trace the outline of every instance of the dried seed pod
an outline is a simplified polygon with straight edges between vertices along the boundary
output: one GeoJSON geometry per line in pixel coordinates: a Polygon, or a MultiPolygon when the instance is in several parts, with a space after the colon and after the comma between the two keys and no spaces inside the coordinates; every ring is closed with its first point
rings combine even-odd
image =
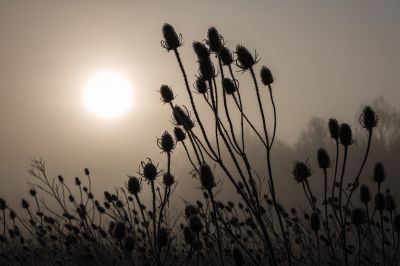
{"type": "Polygon", "coordinates": [[[337,120],[333,118],[329,119],[328,125],[331,138],[337,140],[338,140],[339,136],[339,124],[337,120]]]}
{"type": "Polygon", "coordinates": [[[218,32],[216,28],[212,26],[208,29],[207,36],[208,38],[207,43],[209,46],[209,47],[212,52],[219,53],[220,50],[222,46],[221,36],[218,32]]]}
{"type": "Polygon", "coordinates": [[[245,70],[250,69],[255,63],[256,65],[256,60],[246,47],[237,44],[236,49],[237,63],[236,61],[237,66],[243,70],[245,70]]]}
{"type": "Polygon", "coordinates": [[[222,47],[219,55],[221,59],[223,65],[228,66],[226,65],[231,65],[233,62],[233,56],[231,51],[226,47],[222,47]]]}
{"type": "Polygon", "coordinates": [[[325,149],[321,148],[318,151],[318,163],[320,168],[325,169],[329,168],[330,166],[331,161],[329,155],[325,149]]]}
{"type": "Polygon", "coordinates": [[[147,163],[143,162],[141,162],[141,164],[142,170],[141,175],[149,181],[154,181],[159,174],[159,173],[156,166],[154,165],[150,159],[149,159],[147,163]]]}
{"type": "Polygon", "coordinates": [[[348,146],[353,144],[353,140],[351,127],[347,124],[345,123],[343,123],[340,125],[339,132],[340,143],[345,146],[348,146]]]}
{"type": "Polygon", "coordinates": [[[183,110],[181,106],[176,105],[173,109],[173,115],[175,122],[176,125],[179,126],[183,126],[184,129],[188,131],[192,129],[194,127],[194,123],[190,117],[187,109],[183,110]]]}
{"type": "Polygon", "coordinates": [[[167,103],[171,103],[174,99],[175,97],[171,88],[167,85],[161,85],[160,89],[160,93],[162,102],[167,103]]]}
{"type": "Polygon", "coordinates": [[[198,213],[197,209],[193,205],[189,204],[185,207],[185,215],[188,219],[191,215],[197,215],[198,213]]]}
{"type": "Polygon", "coordinates": [[[182,129],[181,127],[174,127],[174,134],[176,141],[184,141],[186,138],[186,134],[182,129]]]}
{"type": "Polygon", "coordinates": [[[204,162],[201,166],[200,164],[200,181],[203,189],[210,190],[216,186],[215,179],[214,175],[209,165],[205,163],[204,162]]]}
{"type": "Polygon", "coordinates": [[[295,161],[294,164],[292,171],[292,175],[296,181],[296,182],[300,183],[304,181],[310,176],[312,175],[312,172],[308,162],[306,163],[298,161],[295,161]]]}
{"type": "Polygon", "coordinates": [[[127,186],[129,192],[134,195],[138,194],[141,190],[141,183],[139,179],[137,177],[133,176],[129,176],[129,178],[127,186]]]}
{"type": "Polygon", "coordinates": [[[163,184],[168,187],[169,187],[173,185],[175,181],[175,177],[173,175],[169,173],[165,173],[163,176],[163,184]]]}
{"type": "Polygon", "coordinates": [[[383,162],[379,162],[375,164],[374,171],[374,176],[373,180],[379,184],[383,182],[385,180],[387,172],[382,163],[383,162]]]}
{"type": "Polygon", "coordinates": [[[367,185],[362,185],[360,188],[360,199],[362,203],[369,203],[367,202],[371,201],[371,196],[370,191],[367,185]]]}
{"type": "Polygon", "coordinates": [[[162,31],[164,39],[161,43],[163,47],[169,51],[172,50],[174,50],[182,46],[181,36],[177,34],[173,26],[167,23],[165,23],[162,28],[162,31]]]}
{"type": "Polygon", "coordinates": [[[199,71],[201,78],[208,81],[216,77],[215,67],[210,58],[206,58],[208,59],[200,60],[199,63],[199,71]]]}
{"type": "Polygon", "coordinates": [[[263,66],[260,72],[261,79],[263,84],[267,86],[272,84],[274,82],[274,78],[269,68],[265,66],[263,66]]]}
{"type": "Polygon", "coordinates": [[[365,106],[359,119],[361,125],[365,128],[369,130],[377,126],[378,122],[378,117],[375,112],[370,106],[365,106]]]}
{"type": "Polygon", "coordinates": [[[161,137],[161,138],[157,140],[157,144],[162,151],[166,153],[170,153],[175,147],[175,142],[172,136],[166,131],[165,131],[161,137]]]}
{"type": "Polygon", "coordinates": [[[224,90],[226,93],[226,94],[230,95],[235,93],[236,89],[236,87],[233,81],[229,78],[224,78],[222,81],[222,86],[224,90]]]}
{"type": "Polygon", "coordinates": [[[196,53],[197,57],[199,62],[205,60],[210,60],[210,54],[209,50],[203,43],[195,41],[192,45],[195,53],[196,53]]]}

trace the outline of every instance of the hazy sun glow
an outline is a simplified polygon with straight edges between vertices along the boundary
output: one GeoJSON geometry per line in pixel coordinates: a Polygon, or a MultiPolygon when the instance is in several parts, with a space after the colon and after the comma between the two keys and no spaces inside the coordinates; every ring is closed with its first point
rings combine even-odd
{"type": "Polygon", "coordinates": [[[132,89],[127,79],[117,72],[109,71],[104,71],[96,74],[89,78],[86,85],[84,95],[85,102],[89,110],[100,117],[107,118],[114,118],[120,116],[128,111],[132,104],[132,97],[133,99],[132,89]]]}

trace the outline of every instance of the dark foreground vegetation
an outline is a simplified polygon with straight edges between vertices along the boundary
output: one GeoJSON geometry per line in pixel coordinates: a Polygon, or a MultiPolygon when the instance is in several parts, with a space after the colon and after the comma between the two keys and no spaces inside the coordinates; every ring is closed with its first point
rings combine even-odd
{"type": "Polygon", "coordinates": [[[298,191],[306,196],[309,206],[304,209],[289,209],[281,205],[282,192],[276,190],[274,170],[270,159],[276,137],[277,109],[273,95],[274,76],[266,65],[259,67],[257,54],[238,44],[231,53],[222,37],[214,27],[209,28],[206,40],[192,43],[199,69],[192,86],[189,80],[180,51],[183,41],[170,24],[164,24],[162,45],[177,62],[177,70],[183,78],[183,84],[189,101],[186,105],[180,104],[171,87],[163,84],[160,89],[161,99],[172,114],[173,131],[162,134],[156,143],[165,156],[164,168],[148,159],[140,163],[137,175],[128,177],[125,185],[112,191],[105,191],[104,196],[96,198],[92,188],[90,171],[85,169],[83,178],[76,177],[72,184],[62,177],[47,176],[44,160],[33,160],[30,172],[34,180],[27,199],[22,199],[19,211],[0,198],[0,241],[1,248],[0,263],[7,265],[230,265],[399,265],[400,215],[396,214],[396,200],[385,186],[386,170],[382,162],[376,162],[373,173],[367,173],[364,169],[368,159],[375,129],[379,125],[378,116],[371,107],[366,106],[360,116],[360,127],[368,138],[356,174],[348,174],[347,167],[354,139],[350,125],[332,118],[325,124],[336,152],[329,155],[325,146],[314,152],[319,164],[312,167],[308,161],[293,161],[291,174],[298,185],[298,191]],[[198,186],[193,188],[203,190],[203,198],[186,203],[186,207],[180,211],[170,204],[176,184],[171,156],[178,144],[184,149],[194,177],[198,179],[198,186]],[[256,169],[247,147],[248,136],[254,137],[267,156],[262,169],[256,169]],[[250,117],[242,100],[244,94],[253,96],[259,115],[250,117]],[[318,175],[324,180],[319,190],[312,189],[309,179],[310,175],[318,175]],[[152,201],[146,207],[142,202],[144,185],[150,188],[152,201]],[[252,85],[241,86],[237,78],[239,69],[243,76],[249,75],[252,85]],[[235,192],[224,196],[232,201],[222,201],[218,198],[226,191],[225,185],[233,187],[235,192]],[[375,187],[365,186],[365,180],[372,175],[375,187]],[[207,107],[208,113],[198,106],[207,107]]]}

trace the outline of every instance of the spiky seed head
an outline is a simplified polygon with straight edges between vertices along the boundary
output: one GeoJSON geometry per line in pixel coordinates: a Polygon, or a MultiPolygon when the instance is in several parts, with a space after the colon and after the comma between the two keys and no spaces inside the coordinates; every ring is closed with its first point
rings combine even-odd
{"type": "Polygon", "coordinates": [[[231,51],[226,47],[222,47],[219,55],[221,59],[223,65],[227,66],[232,64],[233,62],[233,56],[231,51]]]}
{"type": "Polygon", "coordinates": [[[158,175],[159,174],[157,168],[152,162],[151,160],[147,160],[149,161],[146,163],[142,162],[142,171],[143,169],[142,173],[143,177],[147,179],[149,181],[154,181],[158,175]]]}
{"type": "Polygon", "coordinates": [[[339,136],[339,125],[338,121],[334,118],[330,118],[328,122],[328,126],[331,138],[337,140],[338,140],[339,136]]]}
{"type": "Polygon", "coordinates": [[[371,196],[370,191],[367,185],[362,185],[360,188],[360,198],[361,202],[365,204],[366,203],[370,202],[371,200],[371,196]]]}
{"type": "Polygon", "coordinates": [[[237,62],[238,67],[244,70],[250,69],[256,62],[256,61],[253,56],[246,47],[243,46],[239,44],[239,45],[236,46],[236,50],[237,62]]]}
{"type": "Polygon", "coordinates": [[[379,162],[375,164],[374,169],[374,175],[373,180],[379,184],[383,182],[385,180],[387,172],[385,168],[384,167],[382,162],[379,162]]]}
{"type": "Polygon", "coordinates": [[[27,209],[29,208],[29,203],[24,199],[22,199],[21,202],[22,208],[27,209]]]}
{"type": "Polygon", "coordinates": [[[113,196],[112,198],[111,194],[107,191],[104,192],[104,196],[106,200],[106,201],[111,202],[113,201],[113,196]]]}
{"type": "Polygon", "coordinates": [[[213,26],[208,29],[208,31],[207,35],[208,39],[207,42],[211,51],[217,53],[219,53],[220,50],[222,45],[221,36],[218,32],[216,28],[213,26]]]}
{"type": "Polygon", "coordinates": [[[222,86],[224,90],[226,93],[226,94],[230,95],[235,93],[236,89],[236,87],[232,80],[229,78],[224,78],[222,81],[222,86]]]}
{"type": "Polygon", "coordinates": [[[197,207],[192,206],[194,205],[188,204],[185,208],[185,215],[188,219],[191,215],[196,215],[198,212],[196,208],[197,207]]]}
{"type": "Polygon", "coordinates": [[[181,39],[176,32],[173,26],[167,23],[165,23],[162,28],[162,31],[164,39],[162,43],[163,47],[169,51],[170,50],[174,50],[183,45],[181,39]]]}
{"type": "Polygon", "coordinates": [[[181,127],[174,127],[174,134],[176,141],[184,141],[186,138],[186,134],[181,127]]]}
{"type": "Polygon", "coordinates": [[[312,175],[312,172],[310,166],[306,163],[298,161],[295,161],[294,164],[292,171],[292,175],[297,182],[300,183],[304,181],[310,176],[312,175]]]}
{"type": "Polygon", "coordinates": [[[176,105],[173,109],[173,114],[175,121],[178,126],[183,126],[184,129],[189,131],[190,130],[194,127],[194,123],[190,117],[188,111],[183,109],[180,106],[176,105]]]}
{"type": "Polygon", "coordinates": [[[175,142],[173,138],[169,133],[170,132],[165,131],[161,137],[158,141],[158,145],[163,152],[170,153],[175,147],[175,142]]]}
{"type": "Polygon", "coordinates": [[[363,110],[359,120],[362,127],[367,129],[370,130],[378,125],[378,117],[373,109],[369,106],[365,106],[363,110]]]}
{"type": "Polygon", "coordinates": [[[395,232],[400,236],[400,214],[396,214],[398,215],[395,215],[393,223],[395,232]]]}
{"type": "Polygon", "coordinates": [[[243,266],[245,261],[243,256],[242,251],[239,246],[235,245],[234,245],[232,249],[232,255],[234,262],[236,266],[243,266]]]}
{"type": "Polygon", "coordinates": [[[210,54],[209,50],[203,43],[195,41],[194,43],[193,41],[193,48],[195,53],[196,53],[198,60],[199,61],[206,60],[210,60],[210,54]]]}
{"type": "Polygon", "coordinates": [[[194,234],[196,234],[200,233],[203,227],[203,224],[199,216],[195,214],[192,214],[189,218],[189,226],[191,230],[194,234]]]}
{"type": "Polygon", "coordinates": [[[205,163],[204,162],[201,166],[200,164],[200,181],[203,189],[210,190],[216,186],[215,179],[214,175],[209,165],[205,163]]]}
{"type": "Polygon", "coordinates": [[[126,228],[125,223],[121,222],[119,222],[115,224],[114,231],[114,237],[118,240],[123,240],[125,236],[126,232],[126,228]]]}
{"type": "Polygon", "coordinates": [[[331,161],[329,155],[325,149],[321,148],[318,151],[318,163],[320,168],[325,169],[329,168],[331,163],[331,161]]]}
{"type": "Polygon", "coordinates": [[[81,181],[80,181],[79,177],[75,177],[75,183],[78,187],[79,186],[81,185],[81,181]]]}
{"type": "Polygon", "coordinates": [[[380,192],[375,195],[375,205],[377,210],[379,211],[383,211],[385,208],[385,197],[383,193],[380,192]]]}
{"type": "Polygon", "coordinates": [[[274,78],[270,70],[267,66],[263,66],[261,69],[260,74],[262,82],[265,86],[270,85],[274,82],[274,78]]]}
{"type": "Polygon", "coordinates": [[[206,58],[208,59],[200,60],[199,63],[199,71],[201,78],[208,81],[216,77],[215,68],[210,58],[206,58]]]}
{"type": "Polygon", "coordinates": [[[396,203],[392,195],[388,194],[386,196],[386,210],[390,212],[393,212],[396,208],[396,203]]]}
{"type": "Polygon", "coordinates": [[[169,187],[173,185],[175,181],[175,177],[171,174],[169,173],[165,173],[163,176],[163,182],[165,186],[169,187]]]}
{"type": "Polygon", "coordinates": [[[167,229],[165,227],[161,227],[158,231],[157,237],[157,241],[158,245],[160,248],[164,247],[168,244],[168,240],[169,236],[167,229]]]}
{"type": "Polygon", "coordinates": [[[353,140],[351,127],[346,123],[343,123],[340,125],[339,132],[340,143],[345,146],[348,146],[353,144],[353,140]]]}
{"type": "Polygon", "coordinates": [[[126,252],[130,253],[134,250],[135,246],[135,240],[133,236],[134,235],[129,234],[125,239],[124,243],[124,247],[125,251],[128,251],[126,252]]]}
{"type": "Polygon", "coordinates": [[[160,89],[160,93],[162,102],[167,103],[171,103],[174,99],[175,97],[171,88],[167,85],[161,85],[160,89]]]}
{"type": "Polygon", "coordinates": [[[58,179],[60,183],[63,183],[64,179],[63,176],[59,175],[58,174],[58,179]]]}
{"type": "Polygon", "coordinates": [[[320,218],[318,213],[314,211],[311,216],[310,222],[311,228],[314,231],[318,231],[320,228],[320,218]]]}
{"type": "Polygon", "coordinates": [[[203,78],[199,77],[196,80],[196,82],[194,86],[197,92],[201,94],[205,94],[207,92],[208,88],[206,82],[203,78]]]}
{"type": "Polygon", "coordinates": [[[31,189],[30,188],[29,193],[32,197],[35,197],[37,193],[35,189],[31,189]]]}
{"type": "Polygon", "coordinates": [[[190,229],[189,227],[185,227],[183,231],[184,235],[184,239],[187,244],[191,245],[193,244],[195,240],[195,236],[194,235],[190,229]]]}
{"type": "Polygon", "coordinates": [[[129,176],[129,178],[127,186],[129,193],[133,194],[134,195],[138,194],[141,190],[141,183],[139,179],[135,176],[129,176]]]}
{"type": "Polygon", "coordinates": [[[358,207],[354,209],[353,210],[351,216],[351,220],[354,225],[359,226],[364,223],[365,223],[365,214],[363,209],[358,207]]]}

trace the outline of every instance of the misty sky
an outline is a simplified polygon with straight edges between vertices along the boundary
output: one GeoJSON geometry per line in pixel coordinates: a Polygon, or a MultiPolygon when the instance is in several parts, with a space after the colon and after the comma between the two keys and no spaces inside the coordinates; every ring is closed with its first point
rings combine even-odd
{"type": "MultiPolygon", "coordinates": [[[[261,58],[257,72],[263,63],[268,65],[276,76],[274,91],[278,107],[278,138],[293,144],[313,115],[325,117],[335,116],[343,120],[354,121],[360,106],[371,102],[381,94],[393,105],[400,109],[399,67],[400,63],[400,1],[153,1],[36,1],[0,0],[0,177],[2,181],[0,196],[11,197],[24,194],[27,189],[29,163],[32,157],[43,157],[47,162],[50,174],[54,176],[61,173],[69,177],[81,175],[84,167],[91,168],[99,187],[112,187],[124,183],[127,174],[135,174],[140,161],[150,157],[161,160],[155,141],[166,129],[172,129],[169,109],[161,103],[157,91],[162,83],[172,85],[182,104],[186,101],[180,72],[173,54],[165,51],[160,45],[162,23],[170,23],[182,34],[185,45],[181,50],[184,63],[188,69],[191,84],[196,73],[195,57],[190,46],[193,41],[205,39],[208,27],[214,25],[224,37],[230,49],[240,42],[252,51],[256,49],[261,58]],[[134,88],[135,100],[133,109],[121,118],[110,120],[101,119],[88,112],[83,100],[83,87],[90,75],[104,69],[112,69],[120,72],[128,78],[134,88]]],[[[248,75],[237,74],[245,86],[248,75]]]]}

